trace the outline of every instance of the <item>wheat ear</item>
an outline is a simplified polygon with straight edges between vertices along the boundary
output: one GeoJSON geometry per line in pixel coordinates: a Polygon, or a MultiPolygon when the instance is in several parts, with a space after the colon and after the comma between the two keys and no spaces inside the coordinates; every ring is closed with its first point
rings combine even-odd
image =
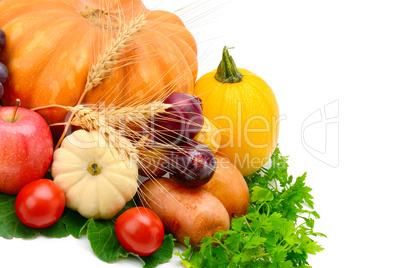
{"type": "Polygon", "coordinates": [[[98,122],[103,118],[108,118],[109,127],[118,128],[122,126],[126,126],[132,124],[143,125],[151,120],[153,116],[166,112],[167,109],[171,107],[171,104],[165,104],[161,102],[152,102],[152,103],[140,105],[124,107],[116,107],[112,104],[106,107],[100,108],[94,105],[93,107],[86,107],[82,105],[78,105],[74,107],[70,107],[69,111],[75,114],[75,115],[71,123],[72,125],[79,126],[85,129],[92,130],[99,130],[98,122]]]}
{"type": "Polygon", "coordinates": [[[146,16],[145,14],[141,14],[127,24],[123,24],[120,29],[117,37],[113,39],[110,44],[107,48],[105,52],[99,58],[96,64],[92,66],[88,74],[86,83],[84,91],[77,105],[81,104],[84,97],[86,93],[101,84],[104,79],[108,77],[113,70],[120,57],[126,52],[126,48],[131,45],[134,40],[135,35],[142,29],[146,22],[145,20],[146,16]]]}
{"type": "Polygon", "coordinates": [[[71,125],[78,126],[89,131],[96,131],[101,134],[111,147],[112,146],[118,150],[120,156],[126,155],[131,157],[132,155],[137,156],[138,152],[136,148],[142,146],[141,142],[136,142],[134,145],[129,138],[133,138],[140,137],[142,133],[138,133],[134,130],[127,128],[127,125],[134,125],[145,126],[152,118],[154,116],[165,112],[172,105],[159,102],[152,102],[152,103],[127,107],[116,107],[112,104],[105,107],[98,107],[94,105],[93,107],[86,107],[82,105],[78,105],[74,107],[70,107],[70,111],[75,114],[71,122],[71,125]],[[124,136],[119,132],[124,131],[124,136]]]}
{"type": "MultiPolygon", "coordinates": [[[[125,53],[127,47],[131,45],[134,40],[135,35],[139,32],[146,22],[145,20],[146,16],[145,14],[141,14],[127,24],[123,23],[120,29],[116,38],[112,39],[111,43],[107,48],[105,52],[100,56],[96,64],[92,66],[92,67],[88,74],[86,83],[85,88],[78,101],[76,106],[81,105],[87,93],[88,92],[97,86],[101,84],[104,79],[108,77],[113,70],[120,57],[125,53]]],[[[57,149],[66,135],[69,127],[75,115],[74,111],[69,118],[62,134],[58,142],[54,148],[57,149]]]]}

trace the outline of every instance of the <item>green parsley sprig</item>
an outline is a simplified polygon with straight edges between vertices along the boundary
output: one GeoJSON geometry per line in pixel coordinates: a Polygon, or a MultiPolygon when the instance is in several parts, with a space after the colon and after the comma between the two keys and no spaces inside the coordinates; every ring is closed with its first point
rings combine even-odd
{"type": "Polygon", "coordinates": [[[248,214],[232,220],[231,229],[227,231],[218,231],[213,237],[203,238],[201,246],[190,246],[188,238],[185,242],[188,248],[182,253],[174,253],[181,257],[183,264],[187,267],[266,267],[270,268],[311,267],[307,260],[309,254],[316,254],[324,249],[312,238],[326,235],[314,231],[314,220],[320,217],[314,209],[313,197],[310,193],[312,189],[305,185],[306,173],[295,179],[288,175],[288,158],[282,155],[277,147],[271,158],[272,164],[270,169],[263,168],[257,173],[245,178],[250,191],[250,202],[248,214]]]}

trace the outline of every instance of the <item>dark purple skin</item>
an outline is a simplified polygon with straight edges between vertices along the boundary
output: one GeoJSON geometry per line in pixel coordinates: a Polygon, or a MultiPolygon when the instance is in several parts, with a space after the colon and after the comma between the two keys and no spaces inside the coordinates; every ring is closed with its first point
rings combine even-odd
{"type": "MultiPolygon", "coordinates": [[[[0,107],[1,105],[1,99],[4,93],[4,90],[3,83],[7,80],[8,76],[8,70],[6,66],[4,64],[0,63],[0,107]]],[[[1,28],[0,31],[0,52],[2,49],[6,41],[6,36],[3,30],[1,28]]]]}
{"type": "Polygon", "coordinates": [[[171,142],[177,144],[181,141],[195,137],[201,130],[204,122],[204,118],[202,112],[202,104],[199,98],[188,94],[176,92],[171,94],[165,99],[164,103],[174,105],[167,109],[165,113],[155,116],[155,120],[151,124],[151,128],[150,132],[153,133],[153,137],[159,142],[164,142],[162,143],[171,142]]]}
{"type": "Polygon", "coordinates": [[[7,68],[4,64],[0,62],[0,83],[5,83],[8,77],[8,70],[7,68]]]}
{"type": "MultiPolygon", "coordinates": [[[[167,172],[167,166],[166,168],[167,163],[162,159],[150,158],[147,163],[145,160],[140,166],[139,164],[138,171],[139,175],[150,178],[155,178],[164,176],[167,172]]],[[[138,160],[141,161],[141,160],[142,159],[138,160]]]]}
{"type": "Polygon", "coordinates": [[[170,167],[172,178],[180,185],[184,187],[191,188],[199,187],[207,183],[213,176],[216,166],[216,160],[214,154],[207,145],[193,141],[188,142],[190,143],[181,146],[179,151],[172,153],[171,158],[170,167]]]}
{"type": "Polygon", "coordinates": [[[5,33],[1,28],[0,31],[0,52],[2,48],[3,48],[6,41],[6,37],[5,33]]]}
{"type": "Polygon", "coordinates": [[[0,83],[0,101],[4,93],[4,89],[2,83],[0,83]]]}

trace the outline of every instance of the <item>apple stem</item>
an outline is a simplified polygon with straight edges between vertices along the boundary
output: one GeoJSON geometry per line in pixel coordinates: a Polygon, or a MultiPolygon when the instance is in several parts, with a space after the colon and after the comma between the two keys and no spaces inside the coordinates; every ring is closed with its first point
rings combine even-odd
{"type": "Polygon", "coordinates": [[[12,116],[11,123],[13,123],[15,119],[18,109],[21,104],[21,103],[20,99],[16,99],[16,102],[13,114],[12,116]]]}

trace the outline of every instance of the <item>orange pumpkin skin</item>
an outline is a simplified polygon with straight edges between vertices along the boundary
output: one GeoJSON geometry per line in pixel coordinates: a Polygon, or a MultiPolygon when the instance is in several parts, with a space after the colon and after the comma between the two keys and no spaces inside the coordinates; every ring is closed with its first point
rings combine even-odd
{"type": "MultiPolygon", "coordinates": [[[[94,103],[101,102],[125,105],[134,100],[153,100],[170,91],[179,91],[192,94],[198,68],[197,61],[197,50],[194,38],[177,16],[166,11],[148,11],[140,0],[121,0],[117,1],[97,0],[2,0],[0,4],[0,26],[5,32],[7,36],[6,44],[0,55],[0,59],[9,69],[9,80],[4,84],[5,92],[3,99],[3,105],[13,105],[18,97],[23,107],[32,108],[55,104],[74,107],[84,90],[89,70],[103,52],[110,41],[118,33],[117,29],[104,29],[83,16],[83,12],[97,12],[92,10],[106,9],[111,15],[121,14],[126,23],[140,14],[146,13],[146,22],[134,38],[134,45],[120,58],[127,61],[118,63],[118,66],[102,84],[87,93],[83,103],[94,103]]],[[[65,121],[67,112],[59,108],[50,108],[39,111],[49,124],[65,121]]],[[[98,13],[90,18],[96,18],[98,13]]]]}

